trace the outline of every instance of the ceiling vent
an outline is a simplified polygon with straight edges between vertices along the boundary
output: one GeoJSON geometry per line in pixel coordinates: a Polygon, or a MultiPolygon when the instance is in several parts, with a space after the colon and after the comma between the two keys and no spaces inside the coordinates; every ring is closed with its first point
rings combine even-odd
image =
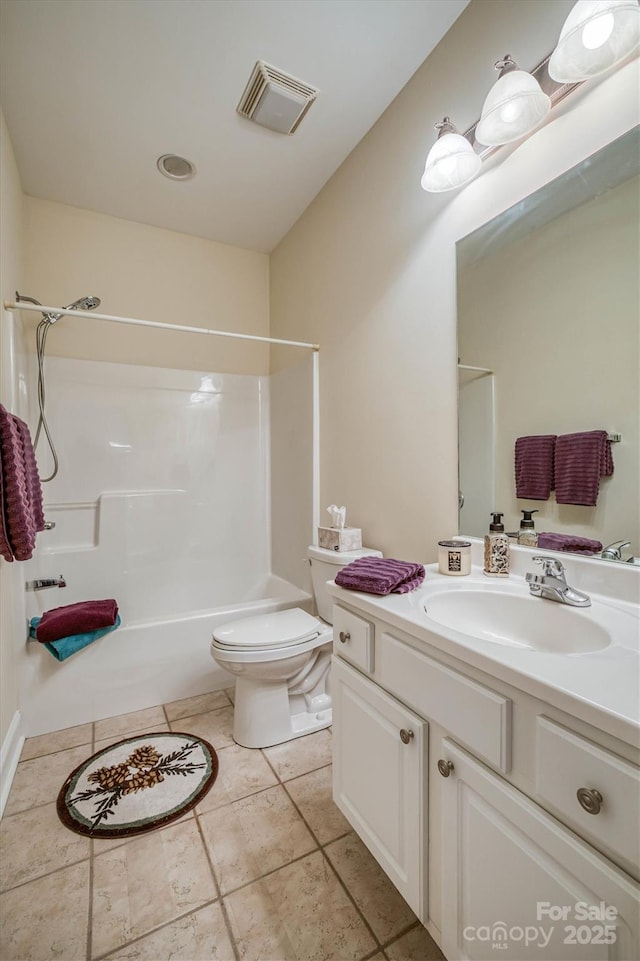
{"type": "Polygon", "coordinates": [[[306,84],[259,60],[255,66],[237,108],[239,114],[254,122],[277,132],[289,134],[294,132],[316,97],[318,91],[306,84]]]}

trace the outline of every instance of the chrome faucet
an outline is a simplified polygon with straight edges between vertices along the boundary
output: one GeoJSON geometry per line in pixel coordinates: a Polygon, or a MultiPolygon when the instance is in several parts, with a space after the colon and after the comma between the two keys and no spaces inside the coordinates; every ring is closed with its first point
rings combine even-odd
{"type": "MultiPolygon", "coordinates": [[[[631,547],[631,542],[619,540],[610,544],[604,548],[600,556],[603,559],[616,560],[623,561],[624,559],[622,553],[625,547],[631,547]]],[[[633,556],[628,560],[633,562],[633,556]]]]}
{"type": "Polygon", "coordinates": [[[542,575],[531,573],[526,574],[526,580],[529,584],[530,593],[535,596],[577,607],[586,607],[592,605],[589,596],[568,586],[566,580],[565,569],[562,563],[556,558],[544,556],[534,556],[533,561],[542,565],[542,575]]]}
{"type": "Polygon", "coordinates": [[[54,587],[61,588],[67,587],[66,586],[65,576],[61,575],[57,578],[51,578],[37,579],[26,583],[26,589],[28,590],[37,591],[54,587]]]}

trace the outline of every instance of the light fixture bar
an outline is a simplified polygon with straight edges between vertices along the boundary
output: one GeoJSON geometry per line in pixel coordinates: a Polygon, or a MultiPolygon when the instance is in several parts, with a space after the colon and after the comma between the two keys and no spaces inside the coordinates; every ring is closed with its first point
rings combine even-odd
{"type": "MultiPolygon", "coordinates": [[[[548,65],[552,55],[552,50],[534,69],[529,72],[539,84],[542,90],[551,100],[551,110],[584,82],[568,83],[558,83],[551,78],[548,72],[548,65]]],[[[504,145],[488,146],[479,143],[475,136],[476,129],[480,121],[479,119],[462,134],[470,142],[475,152],[484,160],[502,147],[504,145]]]]}

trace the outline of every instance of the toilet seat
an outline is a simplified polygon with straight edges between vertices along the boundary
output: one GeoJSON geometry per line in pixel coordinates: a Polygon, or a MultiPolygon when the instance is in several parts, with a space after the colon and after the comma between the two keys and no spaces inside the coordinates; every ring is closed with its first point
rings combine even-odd
{"type": "Polygon", "coordinates": [[[223,646],[213,636],[210,647],[211,654],[214,658],[217,651],[228,664],[255,664],[263,662],[275,662],[285,659],[290,659],[324,645],[332,644],[333,631],[331,626],[327,625],[318,633],[314,633],[311,638],[285,647],[260,649],[250,648],[241,648],[235,649],[223,646]]]}
{"type": "Polygon", "coordinates": [[[294,608],[235,620],[224,624],[214,630],[212,636],[212,647],[231,652],[268,652],[285,650],[302,645],[317,638],[326,627],[323,622],[299,608],[294,608]]]}

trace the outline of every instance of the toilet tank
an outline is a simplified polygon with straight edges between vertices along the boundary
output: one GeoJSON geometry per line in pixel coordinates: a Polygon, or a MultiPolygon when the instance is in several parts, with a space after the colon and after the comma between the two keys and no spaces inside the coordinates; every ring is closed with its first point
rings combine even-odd
{"type": "Polygon", "coordinates": [[[369,556],[383,557],[382,552],[374,549],[364,548],[353,551],[338,552],[315,546],[309,546],[308,551],[311,567],[313,589],[318,612],[321,619],[330,624],[332,623],[332,609],[333,601],[326,588],[326,582],[334,579],[339,569],[360,557],[369,556]]]}

